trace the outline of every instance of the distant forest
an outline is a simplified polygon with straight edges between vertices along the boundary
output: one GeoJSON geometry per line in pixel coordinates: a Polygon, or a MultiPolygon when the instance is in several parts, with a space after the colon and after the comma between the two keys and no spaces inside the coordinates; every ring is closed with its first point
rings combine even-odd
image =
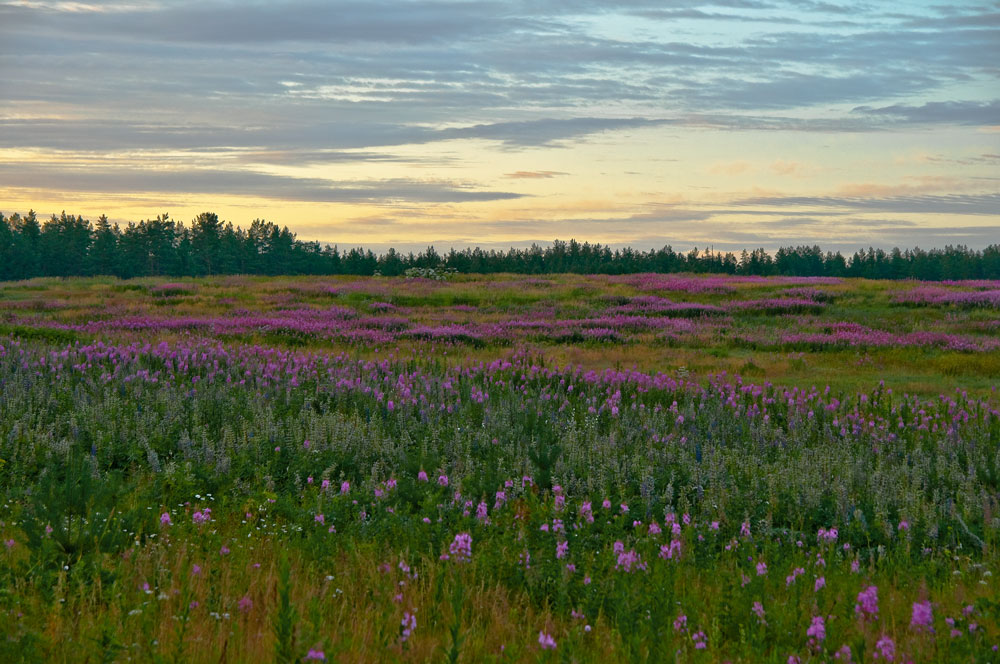
{"type": "Polygon", "coordinates": [[[163,215],[121,227],[102,215],[94,225],[80,216],[60,215],[39,223],[34,212],[6,217],[0,212],[0,280],[14,280],[42,276],[77,276],[112,275],[122,278],[150,276],[198,276],[224,274],[401,275],[409,268],[453,269],[461,273],[600,273],[683,272],[761,275],[840,276],[885,279],[1000,279],[1000,243],[977,252],[961,245],[929,250],[913,249],[861,249],[848,258],[837,252],[824,252],[817,246],[782,247],[773,256],[762,249],[737,253],[706,251],[675,252],[670,246],[654,250],[615,249],[597,244],[557,241],[550,246],[501,251],[476,248],[439,254],[430,246],[424,252],[403,254],[392,249],[381,255],[357,247],[341,252],[337,247],[299,240],[289,229],[257,218],[245,229],[220,220],[215,213],[202,213],[189,226],[163,215]]]}

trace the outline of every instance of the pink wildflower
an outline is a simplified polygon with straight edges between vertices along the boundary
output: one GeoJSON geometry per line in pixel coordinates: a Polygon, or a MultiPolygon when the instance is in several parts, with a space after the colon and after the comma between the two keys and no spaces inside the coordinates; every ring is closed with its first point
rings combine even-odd
{"type": "Polygon", "coordinates": [[[888,636],[884,634],[876,644],[876,651],[873,658],[877,659],[880,655],[888,661],[894,661],[895,655],[895,642],[888,636]]]}
{"type": "Polygon", "coordinates": [[[251,611],[253,606],[253,602],[249,595],[245,595],[237,602],[238,609],[241,613],[246,614],[251,611]]]}
{"type": "Polygon", "coordinates": [[[912,608],[911,627],[919,629],[926,629],[933,631],[932,625],[933,623],[933,610],[930,602],[926,600],[913,603],[912,608]]]}
{"type": "Polygon", "coordinates": [[[401,643],[405,643],[411,636],[417,625],[415,615],[409,612],[405,612],[401,622],[402,629],[400,639],[401,643]]]}
{"type": "Polygon", "coordinates": [[[807,636],[814,640],[816,644],[823,641],[826,637],[825,624],[824,620],[822,616],[816,616],[812,618],[811,626],[807,630],[807,636]]]}
{"type": "Polygon", "coordinates": [[[672,539],[669,545],[663,544],[660,548],[660,558],[667,559],[680,558],[682,550],[682,545],[680,540],[672,539]]]}
{"type": "Polygon", "coordinates": [[[845,644],[834,654],[834,659],[839,660],[843,660],[844,662],[849,664],[852,660],[852,653],[850,647],[845,644]]]}
{"type": "Polygon", "coordinates": [[[172,525],[171,515],[167,512],[163,512],[160,517],[160,521],[161,525],[167,526],[172,525]]]}
{"type": "Polygon", "coordinates": [[[450,554],[456,558],[456,562],[466,562],[471,560],[471,549],[472,539],[470,533],[458,533],[455,537],[449,548],[450,554]]]}
{"type": "Polygon", "coordinates": [[[878,603],[877,586],[870,586],[858,593],[855,611],[860,617],[877,617],[879,608],[878,603]]]}
{"type": "Polygon", "coordinates": [[[540,645],[543,650],[554,650],[557,648],[557,644],[553,637],[549,634],[545,633],[544,631],[540,631],[539,634],[538,641],[540,645]]]}

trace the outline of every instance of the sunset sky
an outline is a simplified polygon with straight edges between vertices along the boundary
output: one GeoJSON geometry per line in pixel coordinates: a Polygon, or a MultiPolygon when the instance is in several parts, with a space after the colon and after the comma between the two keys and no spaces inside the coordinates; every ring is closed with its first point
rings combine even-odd
{"type": "Polygon", "coordinates": [[[257,216],[290,227],[302,239],[383,248],[509,247],[572,238],[617,246],[736,249],[817,243],[828,249],[1000,244],[1000,3],[622,0],[259,2],[243,0],[61,2],[0,0],[0,212],[79,213],[92,220],[103,213],[122,223],[167,213],[185,222],[207,209],[244,228],[257,216]]]}

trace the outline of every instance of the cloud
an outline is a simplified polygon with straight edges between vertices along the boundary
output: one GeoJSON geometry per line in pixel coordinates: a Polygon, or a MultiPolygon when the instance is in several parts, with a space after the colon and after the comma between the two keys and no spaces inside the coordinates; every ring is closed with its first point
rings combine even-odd
{"type": "Polygon", "coordinates": [[[1000,123],[1000,98],[989,101],[931,101],[918,106],[897,104],[883,107],[860,106],[852,109],[852,113],[889,118],[893,120],[911,123],[945,123],[955,125],[994,125],[1000,123]]]}
{"type": "Polygon", "coordinates": [[[503,176],[504,178],[513,179],[547,179],[563,175],[567,175],[567,173],[558,171],[546,171],[517,171],[512,173],[508,173],[503,176]]]}
{"type": "Polygon", "coordinates": [[[792,206],[804,208],[841,208],[859,211],[882,211],[902,213],[929,214],[952,214],[996,216],[1000,207],[1000,193],[984,194],[908,195],[881,197],[792,196],[748,198],[734,201],[732,205],[743,206],[770,206],[783,207],[792,206]]]}
{"type": "Polygon", "coordinates": [[[197,169],[165,171],[91,167],[79,169],[10,164],[0,164],[3,186],[10,189],[50,189],[58,191],[101,192],[113,193],[148,192],[187,194],[235,195],[293,201],[341,203],[381,203],[397,201],[432,203],[507,200],[524,197],[519,193],[481,190],[464,183],[395,178],[365,181],[337,181],[314,178],[298,178],[248,171],[197,169]]]}
{"type": "MultiPolygon", "coordinates": [[[[104,120],[0,119],[0,147],[35,147],[86,150],[251,148],[269,148],[276,149],[310,148],[312,158],[322,154],[317,149],[331,151],[419,144],[450,140],[473,139],[496,141],[511,149],[558,145],[601,132],[661,125],[668,121],[637,118],[612,118],[574,117],[478,124],[469,126],[439,129],[403,124],[321,122],[304,125],[293,124],[243,128],[221,125],[113,122],[104,120]]],[[[347,160],[350,153],[332,152],[332,156],[347,160]]]]}
{"type": "Polygon", "coordinates": [[[708,168],[708,172],[713,175],[720,175],[733,176],[745,174],[752,170],[753,166],[748,161],[742,160],[737,161],[719,162],[711,164],[708,168]]]}

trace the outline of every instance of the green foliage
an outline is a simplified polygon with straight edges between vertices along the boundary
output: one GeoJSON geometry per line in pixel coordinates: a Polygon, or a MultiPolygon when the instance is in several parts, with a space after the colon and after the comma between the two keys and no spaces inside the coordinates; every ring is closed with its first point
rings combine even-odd
{"type": "Polygon", "coordinates": [[[292,588],[290,563],[287,554],[283,553],[279,558],[277,584],[278,604],[273,621],[273,628],[275,636],[275,663],[280,664],[292,664],[298,661],[296,647],[295,630],[298,619],[298,614],[291,601],[291,592],[292,588]]]}

